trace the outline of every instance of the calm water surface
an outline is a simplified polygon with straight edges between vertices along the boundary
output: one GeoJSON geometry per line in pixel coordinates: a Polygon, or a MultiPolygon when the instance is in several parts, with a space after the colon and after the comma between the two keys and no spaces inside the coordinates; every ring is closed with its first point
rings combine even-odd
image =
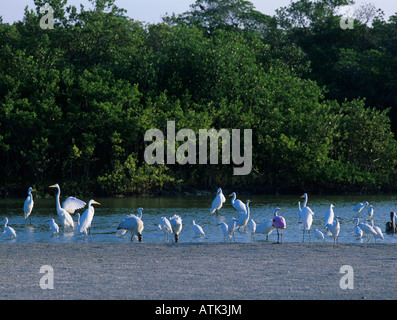
{"type": "MultiPolygon", "coordinates": [[[[95,214],[92,225],[93,242],[126,242],[130,241],[129,233],[122,237],[116,236],[116,229],[118,225],[128,214],[137,213],[137,208],[143,207],[144,211],[142,219],[144,223],[143,242],[164,242],[164,233],[157,228],[162,216],[169,217],[175,214],[181,215],[183,223],[183,229],[180,235],[180,242],[223,242],[224,238],[219,223],[224,222],[228,223],[232,217],[238,218],[238,214],[231,204],[229,196],[220,211],[220,215],[210,215],[209,210],[214,196],[190,196],[146,198],[95,198],[103,205],[95,207],[95,214]],[[202,237],[196,236],[192,229],[192,220],[203,227],[206,235],[202,237]]],[[[86,241],[75,231],[64,232],[55,209],[55,199],[40,199],[36,197],[32,217],[32,224],[25,225],[23,210],[24,199],[0,199],[0,230],[3,231],[5,217],[9,217],[9,225],[16,229],[17,239],[8,239],[5,233],[0,233],[0,243],[51,242],[81,242],[86,241]],[[52,235],[49,226],[49,221],[52,217],[60,226],[60,234],[52,235]]],[[[390,218],[390,211],[397,211],[397,196],[392,195],[334,196],[309,196],[308,206],[315,212],[312,229],[317,228],[324,232],[324,217],[331,203],[335,205],[334,213],[341,218],[341,231],[339,237],[339,242],[365,242],[367,239],[357,239],[353,234],[354,227],[352,209],[357,203],[367,201],[374,206],[374,223],[382,229],[385,239],[376,241],[387,243],[397,243],[397,236],[389,235],[384,232],[386,223],[390,218]]],[[[298,215],[298,201],[304,202],[298,196],[249,196],[251,213],[251,218],[258,224],[265,220],[273,217],[274,208],[278,207],[288,210],[282,213],[287,223],[287,228],[284,232],[284,242],[302,242],[302,226],[299,222],[298,215]]],[[[244,231],[235,233],[235,242],[251,242],[250,235],[244,231]]],[[[256,242],[267,241],[264,234],[256,234],[256,242]]],[[[269,241],[277,241],[277,234],[275,230],[269,237],[269,241]]],[[[237,198],[245,202],[248,196],[237,194],[237,198]]],[[[326,237],[326,242],[333,242],[332,238],[326,237]]],[[[312,233],[312,241],[320,241],[315,238],[312,233]]],[[[72,218],[77,222],[77,217],[75,213],[72,218]]],[[[362,216],[367,217],[365,208],[362,216]]],[[[61,195],[61,202],[67,197],[61,195]]],[[[89,199],[81,199],[88,203],[89,199]]],[[[84,213],[84,209],[79,212],[84,213]]]]}

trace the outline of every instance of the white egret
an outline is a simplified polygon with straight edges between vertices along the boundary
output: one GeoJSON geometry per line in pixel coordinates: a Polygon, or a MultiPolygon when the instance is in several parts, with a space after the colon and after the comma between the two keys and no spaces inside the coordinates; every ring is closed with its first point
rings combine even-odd
{"type": "MultiPolygon", "coordinates": [[[[248,230],[251,236],[252,237],[250,238],[255,240],[256,224],[254,220],[252,219],[248,222],[247,227],[248,225],[248,230]]],[[[248,204],[247,207],[248,209],[248,204]]]]}
{"type": "Polygon", "coordinates": [[[314,233],[316,238],[320,240],[326,241],[325,240],[324,234],[320,231],[321,230],[315,229],[314,233]]]}
{"type": "Polygon", "coordinates": [[[4,230],[3,232],[7,234],[10,238],[16,237],[17,235],[14,229],[6,224],[8,224],[8,219],[6,216],[5,221],[4,230]]]}
{"type": "Polygon", "coordinates": [[[358,221],[353,230],[353,235],[359,238],[362,238],[363,234],[363,232],[358,225],[358,221]]]}
{"type": "Polygon", "coordinates": [[[226,200],[225,196],[224,196],[221,188],[218,188],[216,197],[215,198],[212,203],[210,212],[212,215],[215,211],[218,215],[218,212],[221,208],[223,204],[226,200]]]}
{"type": "Polygon", "coordinates": [[[359,203],[355,206],[354,206],[352,210],[356,215],[357,217],[358,215],[365,207],[369,205],[369,203],[367,202],[363,203],[359,203]]]}
{"type": "Polygon", "coordinates": [[[339,217],[335,217],[333,223],[331,224],[327,224],[327,229],[331,232],[332,236],[334,239],[334,248],[336,245],[336,241],[337,243],[338,236],[340,232],[340,228],[339,217]]]}
{"type": "MultiPolygon", "coordinates": [[[[144,224],[140,217],[136,216],[134,214],[127,216],[119,225],[117,229],[122,229],[127,230],[131,232],[131,242],[132,242],[135,235],[138,237],[138,241],[142,243],[142,232],[144,228],[144,224]]],[[[139,210],[140,214],[142,213],[143,209],[144,208],[140,208],[139,210]]]]}
{"type": "Polygon", "coordinates": [[[377,233],[373,227],[366,223],[359,222],[359,218],[354,219],[358,222],[356,224],[367,236],[367,242],[371,241],[370,240],[370,236],[372,235],[375,236],[377,233]]]}
{"type": "Polygon", "coordinates": [[[233,193],[228,196],[232,196],[232,198],[231,202],[232,206],[236,209],[238,213],[245,213],[246,211],[246,207],[242,201],[238,199],[236,201],[236,194],[235,192],[231,192],[233,193]]]}
{"type": "MultiPolygon", "coordinates": [[[[334,206],[335,205],[331,204],[327,212],[326,213],[324,221],[324,228],[327,229],[326,227],[328,224],[332,224],[334,220],[334,212],[333,210],[334,206]]],[[[327,232],[330,236],[331,234],[329,230],[328,229],[327,232]]]]}
{"type": "Polygon", "coordinates": [[[172,228],[172,232],[174,233],[175,242],[178,242],[179,240],[179,235],[182,230],[183,225],[182,224],[182,220],[180,216],[175,214],[174,215],[174,216],[169,219],[172,228]]]}
{"type": "Polygon", "coordinates": [[[77,210],[83,208],[86,204],[85,202],[74,197],[70,197],[65,200],[62,204],[61,208],[60,201],[60,188],[58,184],[57,184],[49,186],[51,188],[57,188],[58,190],[56,198],[56,209],[59,216],[64,227],[69,227],[74,228],[74,223],[70,213],[74,213],[76,209],[77,210]]]}
{"type": "Polygon", "coordinates": [[[89,234],[92,243],[91,226],[95,211],[94,207],[91,205],[96,204],[100,205],[100,203],[92,199],[91,199],[88,204],[88,208],[86,209],[81,217],[79,226],[78,231],[81,233],[87,234],[87,230],[89,230],[89,234]]]}
{"type": "Polygon", "coordinates": [[[385,231],[388,233],[397,233],[397,216],[395,212],[390,212],[390,221],[387,222],[385,227],[385,231]]]}
{"type": "Polygon", "coordinates": [[[223,222],[219,225],[221,225],[221,229],[224,235],[224,240],[225,242],[227,237],[228,238],[230,242],[231,240],[231,235],[229,235],[228,230],[228,225],[224,222],[223,222]]]}
{"type": "Polygon", "coordinates": [[[234,233],[234,231],[236,227],[236,222],[237,220],[233,217],[230,221],[228,225],[227,224],[228,228],[228,234],[231,240],[232,235],[234,240],[235,240],[234,233]]]}
{"type": "Polygon", "coordinates": [[[301,221],[301,219],[302,211],[300,201],[298,201],[298,216],[301,221]]]}
{"type": "Polygon", "coordinates": [[[307,193],[303,193],[305,194],[300,197],[304,197],[305,199],[302,210],[301,217],[303,225],[303,238],[302,242],[304,242],[305,231],[307,230],[309,234],[309,241],[311,241],[310,233],[311,225],[312,225],[314,212],[307,206],[308,197],[307,193]]]}
{"type": "Polygon", "coordinates": [[[373,217],[374,211],[374,207],[371,205],[369,205],[367,210],[368,218],[369,219],[371,219],[373,217]]]}
{"type": "Polygon", "coordinates": [[[246,208],[245,212],[242,213],[237,220],[236,225],[237,228],[240,229],[242,227],[246,228],[246,226],[249,220],[250,216],[250,211],[249,206],[250,200],[248,200],[247,199],[245,208],[246,208]]]}
{"type": "Polygon", "coordinates": [[[372,220],[371,219],[371,224],[372,228],[376,231],[376,235],[374,235],[375,243],[377,238],[378,239],[384,240],[384,237],[382,232],[380,228],[379,227],[374,225],[374,221],[372,220]]]}
{"type": "Polygon", "coordinates": [[[24,204],[23,211],[24,209],[25,225],[27,221],[27,220],[28,216],[31,224],[31,215],[30,217],[33,207],[34,204],[32,192],[37,192],[31,187],[29,187],[28,192],[28,196],[25,201],[24,204]]]}
{"type": "Polygon", "coordinates": [[[50,222],[50,228],[53,234],[54,233],[59,233],[59,227],[57,223],[56,223],[54,219],[51,219],[50,222]]]}
{"type": "Polygon", "coordinates": [[[193,225],[192,227],[196,235],[200,236],[204,236],[205,234],[205,232],[204,232],[202,227],[200,225],[196,224],[194,220],[193,221],[193,225]]]}
{"type": "Polygon", "coordinates": [[[158,228],[162,231],[164,231],[164,236],[165,236],[164,240],[166,243],[169,239],[169,233],[173,233],[170,221],[165,217],[161,217],[161,220],[159,226],[158,224],[158,228]]]}

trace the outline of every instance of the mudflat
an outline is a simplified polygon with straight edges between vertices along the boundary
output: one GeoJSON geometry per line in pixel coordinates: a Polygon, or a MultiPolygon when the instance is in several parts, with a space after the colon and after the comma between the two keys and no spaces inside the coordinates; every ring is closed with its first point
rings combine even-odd
{"type": "Polygon", "coordinates": [[[275,244],[270,242],[250,243],[87,243],[28,243],[0,244],[0,299],[69,299],[78,299],[209,300],[246,300],[289,299],[397,299],[397,245],[380,243],[359,244],[343,243],[334,248],[331,243],[293,243],[275,244]],[[349,265],[352,269],[353,289],[342,289],[340,285],[341,279],[349,274],[339,272],[344,265],[349,265]],[[50,272],[40,273],[40,268],[45,265],[53,269],[53,289],[43,289],[39,283],[49,284],[50,272]]]}

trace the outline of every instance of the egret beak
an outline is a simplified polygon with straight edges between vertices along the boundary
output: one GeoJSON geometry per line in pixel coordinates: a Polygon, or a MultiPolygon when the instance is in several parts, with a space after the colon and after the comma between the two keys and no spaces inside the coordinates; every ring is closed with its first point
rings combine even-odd
{"type": "Polygon", "coordinates": [[[279,209],[279,211],[288,211],[284,209],[283,209],[279,209]]]}
{"type": "Polygon", "coordinates": [[[301,196],[299,197],[301,198],[305,198],[305,196],[303,195],[301,196]]]}
{"type": "Polygon", "coordinates": [[[231,194],[228,195],[229,197],[233,195],[231,194]]]}
{"type": "Polygon", "coordinates": [[[32,191],[37,192],[39,192],[37,190],[33,189],[32,190],[32,191]]]}
{"type": "Polygon", "coordinates": [[[92,202],[95,204],[101,205],[99,202],[95,201],[92,202]]]}
{"type": "Polygon", "coordinates": [[[56,186],[55,185],[51,185],[51,186],[48,187],[50,188],[55,188],[56,186]]]}

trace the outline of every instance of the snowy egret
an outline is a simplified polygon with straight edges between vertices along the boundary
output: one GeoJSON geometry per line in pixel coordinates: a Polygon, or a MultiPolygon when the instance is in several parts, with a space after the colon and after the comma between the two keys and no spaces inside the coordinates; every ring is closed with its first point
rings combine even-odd
{"type": "Polygon", "coordinates": [[[56,223],[54,219],[51,219],[49,224],[50,226],[50,230],[51,228],[52,233],[59,233],[59,227],[57,223],[56,223]]]}
{"type": "Polygon", "coordinates": [[[307,230],[309,234],[309,241],[311,241],[310,233],[311,225],[312,225],[314,212],[307,206],[308,197],[307,193],[303,193],[305,194],[300,197],[304,197],[305,199],[302,210],[301,215],[301,217],[303,225],[303,238],[302,242],[304,242],[305,231],[307,230]]]}
{"type": "Polygon", "coordinates": [[[275,230],[275,228],[273,225],[273,219],[268,219],[258,225],[256,228],[256,233],[261,233],[266,234],[266,240],[268,240],[268,236],[271,235],[269,234],[275,230]]]}
{"type": "Polygon", "coordinates": [[[223,204],[226,200],[225,196],[224,196],[221,188],[218,188],[216,197],[215,198],[212,203],[210,212],[212,215],[215,211],[218,215],[218,212],[221,208],[223,204]]]}
{"type": "Polygon", "coordinates": [[[236,209],[239,214],[244,213],[246,212],[246,208],[244,204],[241,200],[237,199],[236,201],[236,194],[235,192],[231,192],[233,193],[228,196],[232,196],[232,201],[231,199],[232,206],[236,209]]]}
{"type": "MultiPolygon", "coordinates": [[[[251,238],[255,240],[256,224],[254,220],[252,219],[248,222],[247,227],[248,225],[248,231],[250,232],[251,238]]],[[[248,204],[247,207],[248,209],[248,204]]]]}
{"type": "Polygon", "coordinates": [[[228,228],[228,234],[231,240],[232,235],[234,240],[235,240],[234,233],[234,231],[236,227],[236,221],[237,221],[234,217],[229,221],[228,228]]]}
{"type": "Polygon", "coordinates": [[[5,233],[11,238],[15,237],[17,236],[15,231],[12,227],[8,226],[7,227],[8,222],[8,218],[7,217],[5,218],[4,233],[5,233]]]}
{"type": "Polygon", "coordinates": [[[367,236],[367,242],[371,241],[370,240],[371,235],[375,236],[377,233],[374,228],[367,223],[360,222],[359,218],[354,219],[358,222],[356,224],[367,236]]]}
{"type": "Polygon", "coordinates": [[[372,228],[376,231],[376,235],[374,235],[375,243],[377,238],[378,239],[384,240],[384,237],[382,232],[380,228],[379,227],[374,225],[374,221],[372,220],[371,219],[371,224],[372,228]]]}
{"type": "Polygon", "coordinates": [[[395,212],[391,212],[390,215],[390,222],[389,220],[386,224],[385,231],[388,233],[397,233],[397,217],[395,212]]]}
{"type": "MultiPolygon", "coordinates": [[[[136,216],[133,213],[132,215],[128,215],[119,225],[117,229],[122,229],[127,230],[131,232],[131,242],[132,242],[135,235],[138,237],[138,241],[142,243],[142,232],[144,228],[144,224],[140,217],[136,216]]],[[[143,209],[144,208],[140,208],[139,212],[142,213],[143,209]]]]}
{"type": "Polygon", "coordinates": [[[238,229],[238,230],[242,227],[246,228],[246,226],[249,220],[250,216],[250,211],[249,206],[250,200],[248,200],[247,199],[245,208],[246,208],[245,212],[242,213],[237,220],[236,225],[236,226],[238,229]]]}
{"type": "Polygon", "coordinates": [[[28,196],[25,201],[24,204],[23,211],[24,209],[25,225],[27,221],[27,220],[28,216],[31,224],[31,215],[30,217],[33,207],[34,204],[32,192],[37,192],[31,187],[29,187],[28,192],[28,196]]]}
{"type": "Polygon", "coordinates": [[[167,242],[168,242],[169,238],[169,233],[173,233],[171,224],[169,220],[165,217],[161,217],[161,220],[159,226],[158,224],[158,228],[162,231],[164,231],[164,237],[165,235],[164,241],[167,242]]]}
{"type": "Polygon", "coordinates": [[[320,240],[326,241],[325,240],[324,234],[320,231],[321,230],[315,229],[314,233],[316,238],[320,240]]]}
{"type": "Polygon", "coordinates": [[[362,238],[363,234],[363,232],[358,225],[358,221],[353,230],[353,235],[359,238],[362,238]]]}
{"type": "Polygon", "coordinates": [[[205,233],[200,225],[196,224],[194,220],[193,221],[193,225],[192,227],[196,235],[200,236],[204,236],[205,234],[205,233]]]}
{"type": "MultiPolygon", "coordinates": [[[[324,221],[324,228],[327,229],[326,227],[328,224],[332,224],[334,219],[334,212],[333,210],[334,206],[335,205],[331,204],[327,212],[326,213],[324,221]]],[[[327,230],[327,233],[330,234],[331,234],[330,231],[327,230]]]]}
{"type": "Polygon", "coordinates": [[[331,232],[332,236],[334,239],[334,246],[335,248],[338,237],[338,236],[340,232],[340,228],[339,217],[335,217],[332,223],[333,224],[327,224],[327,229],[331,232]]]}
{"type": "Polygon", "coordinates": [[[365,207],[369,205],[369,203],[367,202],[363,203],[359,203],[355,206],[354,206],[352,210],[356,215],[357,217],[358,215],[365,207]]]}
{"type": "Polygon", "coordinates": [[[228,238],[230,242],[231,240],[231,235],[229,235],[228,230],[228,225],[224,222],[223,222],[220,224],[221,228],[221,229],[224,235],[224,240],[225,242],[227,237],[228,238]]]}
{"type": "Polygon", "coordinates": [[[175,242],[178,242],[179,240],[179,234],[182,230],[182,220],[179,215],[174,214],[174,216],[169,219],[172,228],[172,232],[174,233],[175,242]]]}
{"type": "Polygon", "coordinates": [[[57,184],[49,186],[51,188],[57,188],[58,190],[56,198],[56,209],[59,216],[64,227],[69,227],[74,228],[74,223],[70,213],[74,213],[76,209],[77,210],[83,208],[86,204],[85,202],[74,197],[70,197],[65,200],[62,204],[61,208],[60,201],[60,188],[58,184],[57,184]]]}
{"type": "Polygon", "coordinates": [[[91,226],[95,211],[93,206],[91,205],[96,204],[100,205],[100,203],[92,199],[91,199],[88,204],[88,208],[86,209],[81,217],[79,226],[78,231],[81,233],[87,234],[87,230],[89,229],[89,233],[91,241],[92,243],[91,226]]]}
{"type": "Polygon", "coordinates": [[[278,211],[286,211],[286,210],[278,208],[276,208],[274,213],[273,224],[274,228],[276,228],[277,234],[278,236],[277,243],[282,243],[283,241],[283,229],[287,228],[286,227],[286,222],[283,216],[278,216],[278,211]],[[279,229],[281,229],[281,242],[279,242],[279,229]]]}

